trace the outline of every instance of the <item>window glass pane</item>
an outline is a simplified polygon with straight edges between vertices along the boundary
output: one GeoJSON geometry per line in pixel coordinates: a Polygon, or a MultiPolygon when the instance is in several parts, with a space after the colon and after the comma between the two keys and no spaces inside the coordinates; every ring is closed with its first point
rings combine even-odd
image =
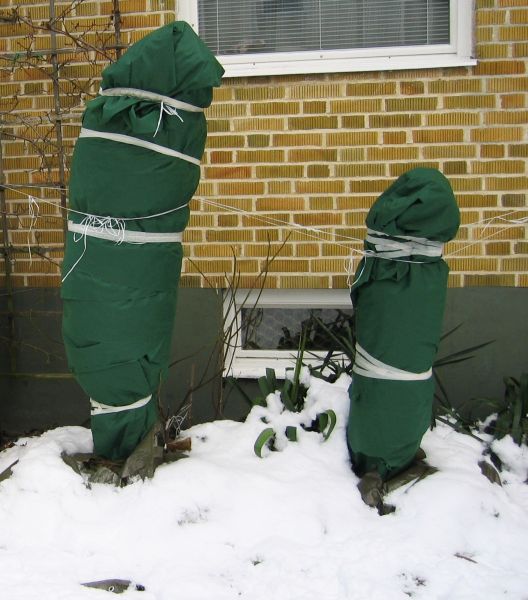
{"type": "Polygon", "coordinates": [[[285,52],[397,46],[444,44],[449,43],[449,0],[244,0],[199,0],[199,28],[201,37],[216,54],[246,54],[268,52],[285,52]]]}
{"type": "Polygon", "coordinates": [[[337,332],[344,332],[352,326],[352,308],[347,309],[255,308],[243,308],[241,312],[242,350],[297,350],[303,329],[307,331],[306,350],[328,350],[336,345],[328,331],[337,332]]]}

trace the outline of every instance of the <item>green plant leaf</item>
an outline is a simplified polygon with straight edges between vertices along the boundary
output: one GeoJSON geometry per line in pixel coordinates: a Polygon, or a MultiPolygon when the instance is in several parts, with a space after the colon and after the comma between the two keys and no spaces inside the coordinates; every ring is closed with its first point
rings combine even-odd
{"type": "Polygon", "coordinates": [[[285,430],[285,434],[288,440],[292,442],[296,442],[298,438],[297,437],[297,428],[294,426],[287,426],[285,430]]]}
{"type": "Polygon", "coordinates": [[[322,434],[325,441],[329,438],[335,427],[337,420],[336,413],[331,409],[329,409],[324,412],[317,415],[317,420],[319,425],[319,429],[322,434]]]}
{"type": "Polygon", "coordinates": [[[259,458],[263,458],[262,453],[265,447],[272,449],[272,445],[276,435],[273,428],[266,428],[260,433],[255,442],[254,447],[254,452],[259,458]]]}

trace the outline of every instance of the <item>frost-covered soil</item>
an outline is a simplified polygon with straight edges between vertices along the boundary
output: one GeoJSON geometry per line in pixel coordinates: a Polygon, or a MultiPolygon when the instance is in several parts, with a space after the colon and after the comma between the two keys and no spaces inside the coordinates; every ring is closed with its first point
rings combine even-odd
{"type": "MultiPolygon", "coordinates": [[[[396,513],[382,517],[362,503],[349,465],[344,434],[348,380],[343,378],[333,386],[314,379],[309,391],[308,414],[332,407],[338,415],[338,424],[327,443],[316,433],[302,432],[298,442],[285,444],[284,450],[259,459],[253,453],[253,442],[263,427],[260,409],[252,411],[245,424],[223,421],[196,426],[184,433],[192,437],[193,450],[188,458],[159,468],[152,480],[139,481],[120,489],[104,484],[86,485],[84,480],[62,461],[59,454],[91,451],[90,431],[76,427],[59,428],[36,438],[25,438],[0,454],[0,472],[17,460],[12,477],[0,484],[0,598],[7,600],[94,600],[114,597],[110,592],[82,587],[79,583],[110,578],[128,579],[145,585],[146,591],[127,590],[121,597],[149,600],[404,600],[408,598],[435,600],[528,600],[528,454],[528,449],[515,446],[508,437],[493,447],[509,468],[502,473],[503,487],[491,483],[480,473],[481,443],[441,425],[426,434],[422,444],[430,463],[440,470],[419,483],[395,491],[386,500],[397,507],[396,513]]],[[[283,421],[276,400],[270,405],[275,421],[283,421]]]]}

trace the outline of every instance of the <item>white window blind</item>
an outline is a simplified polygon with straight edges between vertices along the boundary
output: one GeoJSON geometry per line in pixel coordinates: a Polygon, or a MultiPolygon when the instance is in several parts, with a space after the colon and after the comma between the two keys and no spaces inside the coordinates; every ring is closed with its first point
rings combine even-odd
{"type": "Polygon", "coordinates": [[[427,68],[474,65],[473,44],[474,0],[178,0],[178,18],[189,21],[226,69],[226,77],[277,74],[318,73],[427,68]]]}
{"type": "Polygon", "coordinates": [[[450,13],[449,0],[244,0],[199,0],[199,31],[202,38],[217,55],[332,50],[445,44],[449,44],[450,13]]]}

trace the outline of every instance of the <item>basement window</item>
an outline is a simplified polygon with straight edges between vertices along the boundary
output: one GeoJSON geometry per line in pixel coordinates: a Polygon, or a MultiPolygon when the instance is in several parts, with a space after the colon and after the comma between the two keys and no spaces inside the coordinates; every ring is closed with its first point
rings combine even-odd
{"type": "Polygon", "coordinates": [[[239,290],[234,293],[226,292],[224,303],[224,312],[226,335],[229,339],[224,374],[240,378],[257,378],[265,374],[266,368],[273,368],[279,378],[284,378],[286,369],[293,368],[297,354],[303,328],[307,328],[306,350],[304,356],[304,363],[314,365],[320,364],[330,348],[328,334],[317,324],[322,321],[328,328],[344,326],[352,319],[352,307],[348,290],[239,290]]]}
{"type": "Polygon", "coordinates": [[[226,70],[226,77],[281,74],[320,73],[427,68],[472,65],[477,63],[473,58],[474,0],[243,0],[179,0],[178,18],[189,22],[219,59],[226,70]]]}

